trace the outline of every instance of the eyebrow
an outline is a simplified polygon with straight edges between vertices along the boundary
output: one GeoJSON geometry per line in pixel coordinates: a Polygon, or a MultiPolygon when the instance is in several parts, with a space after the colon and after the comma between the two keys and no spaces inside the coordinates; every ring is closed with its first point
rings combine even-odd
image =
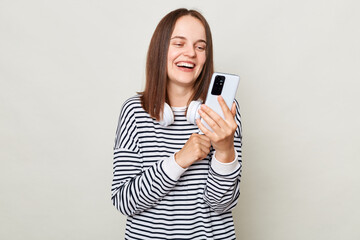
{"type": "MultiPolygon", "coordinates": [[[[171,40],[172,40],[176,38],[183,39],[181,40],[186,40],[186,38],[182,36],[175,36],[170,39],[171,40]]],[[[201,39],[200,39],[196,41],[196,43],[201,42],[205,43],[206,45],[207,43],[205,40],[201,39]]]]}

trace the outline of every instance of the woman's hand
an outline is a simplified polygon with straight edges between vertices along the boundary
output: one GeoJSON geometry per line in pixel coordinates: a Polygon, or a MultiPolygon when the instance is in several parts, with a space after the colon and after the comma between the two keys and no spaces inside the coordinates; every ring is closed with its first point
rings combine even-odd
{"type": "Polygon", "coordinates": [[[187,168],[195,162],[204,158],[209,154],[211,145],[210,140],[207,136],[193,133],[190,137],[181,150],[175,154],[175,161],[183,168],[187,168]]]}
{"type": "Polygon", "coordinates": [[[203,125],[199,119],[197,119],[197,124],[199,128],[210,140],[216,152],[215,155],[216,159],[222,162],[230,162],[235,159],[234,140],[234,135],[237,128],[237,124],[235,120],[236,108],[235,102],[230,110],[227,106],[224,100],[221,96],[218,96],[218,101],[221,107],[224,114],[224,119],[214,111],[206,105],[202,105],[199,111],[200,115],[204,120],[211,128],[213,132],[208,129],[203,125]]]}

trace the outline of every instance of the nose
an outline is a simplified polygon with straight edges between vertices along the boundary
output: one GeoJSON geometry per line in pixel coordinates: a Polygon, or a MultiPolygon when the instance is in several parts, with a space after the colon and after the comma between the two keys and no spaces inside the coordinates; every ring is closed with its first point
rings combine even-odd
{"type": "Polygon", "coordinates": [[[195,47],[190,45],[189,44],[185,50],[184,55],[190,57],[195,57],[196,55],[195,47]]]}

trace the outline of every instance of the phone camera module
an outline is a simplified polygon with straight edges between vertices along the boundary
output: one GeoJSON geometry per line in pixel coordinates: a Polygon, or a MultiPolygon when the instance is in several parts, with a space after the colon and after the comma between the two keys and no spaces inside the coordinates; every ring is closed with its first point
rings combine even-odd
{"type": "Polygon", "coordinates": [[[213,95],[221,95],[222,90],[224,85],[225,80],[225,76],[217,75],[215,78],[215,79],[211,93],[213,95]]]}

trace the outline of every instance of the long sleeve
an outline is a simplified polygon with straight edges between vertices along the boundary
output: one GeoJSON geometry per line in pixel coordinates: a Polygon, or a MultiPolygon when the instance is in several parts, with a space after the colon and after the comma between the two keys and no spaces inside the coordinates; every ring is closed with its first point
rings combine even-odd
{"type": "Polygon", "coordinates": [[[131,102],[125,102],[121,112],[117,129],[116,134],[114,150],[113,169],[112,194],[112,201],[114,206],[122,213],[128,216],[137,214],[157,204],[175,185],[177,179],[170,178],[169,173],[164,171],[164,163],[167,167],[171,161],[171,156],[167,159],[162,159],[158,161],[150,167],[144,169],[143,164],[143,160],[139,150],[139,144],[136,120],[134,114],[134,109],[131,102]]]}
{"type": "Polygon", "coordinates": [[[174,118],[174,123],[166,127],[162,126],[142,108],[140,96],[138,95],[127,100],[122,107],[117,128],[114,149],[112,192],[111,197],[113,205],[122,213],[127,216],[125,239],[146,239],[150,237],[158,239],[230,239],[236,239],[232,215],[229,210],[235,205],[238,194],[238,182],[240,178],[241,148],[240,127],[236,133],[235,144],[238,155],[237,159],[229,165],[221,163],[212,157],[212,152],[205,158],[196,162],[186,169],[181,168],[174,159],[174,154],[182,148],[192,134],[199,131],[197,126],[187,122],[186,115],[186,108],[173,108],[174,118]]]}
{"type": "Polygon", "coordinates": [[[216,212],[220,213],[230,211],[236,206],[240,193],[240,189],[239,187],[241,175],[242,159],[242,152],[241,148],[242,146],[241,123],[239,108],[238,102],[236,101],[236,110],[237,108],[235,119],[237,123],[238,127],[235,133],[234,138],[234,143],[236,155],[234,162],[230,164],[225,164],[222,166],[218,163],[213,154],[212,160],[208,175],[206,186],[204,192],[204,201],[216,212]]]}

